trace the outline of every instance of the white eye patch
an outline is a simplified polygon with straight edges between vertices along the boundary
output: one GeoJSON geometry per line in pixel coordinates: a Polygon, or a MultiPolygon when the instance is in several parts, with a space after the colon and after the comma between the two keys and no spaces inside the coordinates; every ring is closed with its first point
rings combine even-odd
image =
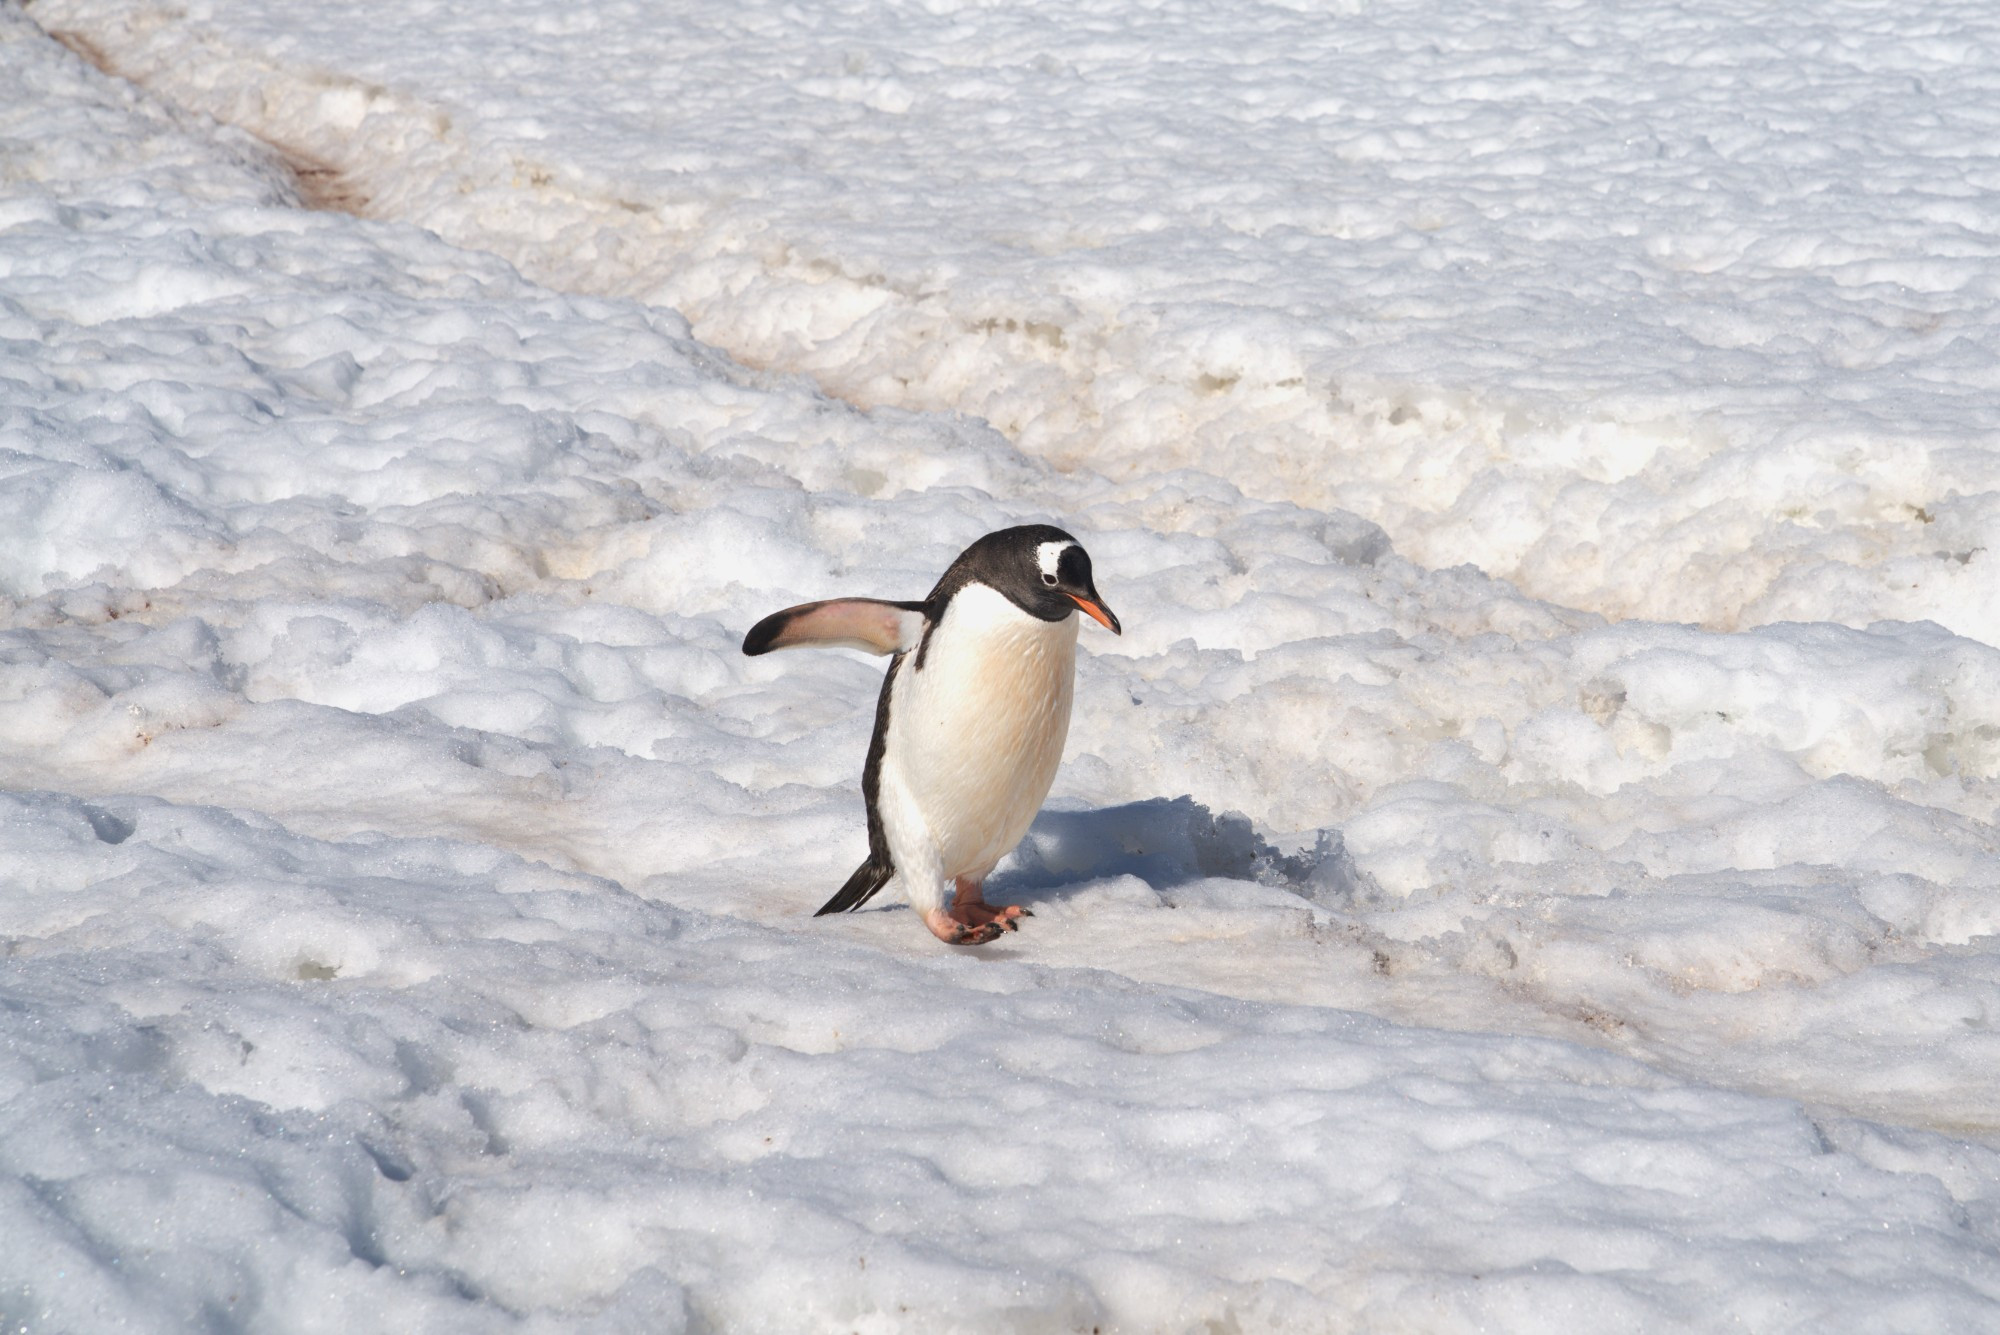
{"type": "Polygon", "coordinates": [[[1063,552],[1075,546],[1075,543],[1066,541],[1050,541],[1039,545],[1037,551],[1037,559],[1044,583],[1053,585],[1057,581],[1060,560],[1063,552]]]}

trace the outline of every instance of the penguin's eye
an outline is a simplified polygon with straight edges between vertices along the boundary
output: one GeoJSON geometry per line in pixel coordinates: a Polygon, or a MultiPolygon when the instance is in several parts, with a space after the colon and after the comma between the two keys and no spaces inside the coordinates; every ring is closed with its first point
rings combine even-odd
{"type": "Polygon", "coordinates": [[[1057,575],[1050,573],[1042,573],[1042,580],[1044,584],[1052,587],[1056,585],[1058,581],[1057,575]]]}

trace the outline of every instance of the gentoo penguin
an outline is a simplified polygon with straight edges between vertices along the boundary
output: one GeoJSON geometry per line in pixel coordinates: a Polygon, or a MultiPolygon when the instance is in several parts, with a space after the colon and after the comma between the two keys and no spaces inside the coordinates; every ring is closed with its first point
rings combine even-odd
{"type": "Polygon", "coordinates": [[[840,645],[892,656],[879,699],[863,776],[869,857],[817,913],[821,915],[857,909],[896,876],[929,929],[947,943],[982,944],[1018,928],[1022,907],[986,905],[981,883],[1027,830],[1054,780],[1071,715],[1079,609],[1117,634],[1121,626],[1094,589],[1090,557],[1070,534],[1045,524],[989,532],[964,551],[920,603],[851,598],[803,604],[771,615],[752,628],[742,644],[746,655],[803,645],[840,645]],[[943,899],[947,880],[956,887],[949,907],[943,899]]]}

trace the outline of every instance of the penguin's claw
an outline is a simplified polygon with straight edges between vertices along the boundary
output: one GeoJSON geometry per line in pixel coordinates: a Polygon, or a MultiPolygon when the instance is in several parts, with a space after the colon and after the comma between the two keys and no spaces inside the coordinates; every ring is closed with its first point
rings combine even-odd
{"type": "Polygon", "coordinates": [[[971,924],[954,917],[950,911],[940,908],[925,913],[924,920],[929,929],[943,942],[956,945],[978,945],[994,941],[1006,931],[997,921],[971,924]]]}
{"type": "Polygon", "coordinates": [[[981,897],[978,884],[959,881],[951,907],[932,910],[924,916],[926,923],[938,938],[952,944],[973,945],[989,943],[1008,932],[1018,931],[1021,917],[1029,916],[1029,911],[1017,905],[987,905],[981,897]]]}
{"type": "Polygon", "coordinates": [[[1021,917],[1030,916],[1026,911],[1017,905],[993,906],[977,904],[969,907],[972,917],[969,921],[983,925],[990,924],[998,926],[1006,931],[1018,931],[1021,917]]]}
{"type": "Polygon", "coordinates": [[[994,927],[999,932],[1018,931],[1020,918],[1033,915],[1019,905],[989,905],[983,900],[981,883],[964,878],[956,878],[952,906],[945,912],[949,918],[970,928],[994,927]]]}

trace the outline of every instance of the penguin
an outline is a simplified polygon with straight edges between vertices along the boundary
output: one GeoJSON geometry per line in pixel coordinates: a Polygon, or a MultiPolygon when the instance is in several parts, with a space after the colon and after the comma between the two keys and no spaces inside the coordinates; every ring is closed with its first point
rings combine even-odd
{"type": "Polygon", "coordinates": [[[985,904],[981,887],[995,865],[1026,833],[1053,781],[1066,740],[1073,699],[1075,656],[1081,612],[1118,635],[1122,626],[1095,589],[1089,555],[1071,534],[1050,525],[1027,525],[988,533],[959,555],[924,600],[904,602],[848,598],[802,604],[763,618],[746,635],[742,651],[750,656],[808,644],[852,647],[890,656],[863,771],[869,849],[867,858],[814,916],[857,910],[895,877],[931,932],[948,944],[981,945],[1017,928],[1027,909],[985,904]],[[947,881],[955,888],[948,905],[943,891],[947,881]]]}

